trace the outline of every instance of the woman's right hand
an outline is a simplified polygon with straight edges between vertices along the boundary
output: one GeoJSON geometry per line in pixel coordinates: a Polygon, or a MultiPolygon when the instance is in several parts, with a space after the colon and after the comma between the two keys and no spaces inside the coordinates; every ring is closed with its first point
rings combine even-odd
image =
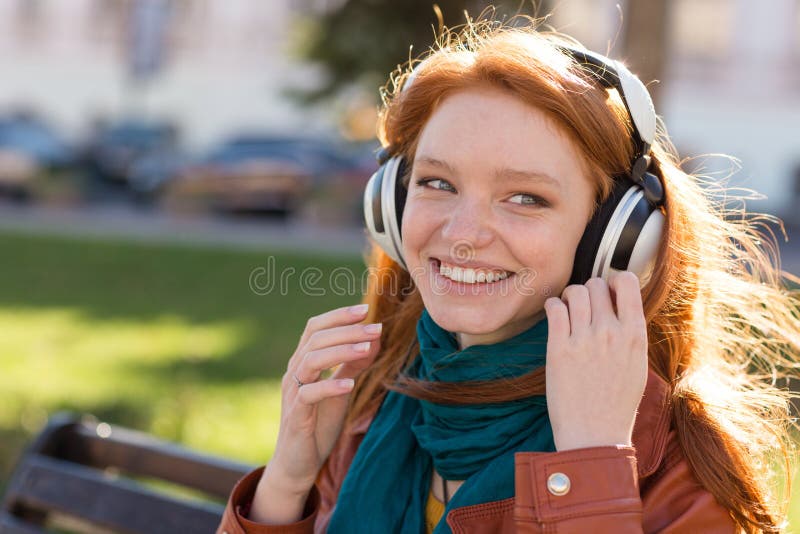
{"type": "Polygon", "coordinates": [[[290,360],[282,381],[281,421],[275,452],[262,477],[262,483],[269,485],[272,490],[287,495],[306,496],[313,486],[319,471],[330,453],[342,430],[349,397],[354,385],[354,379],[373,362],[380,348],[381,323],[367,325],[359,324],[366,316],[368,306],[363,304],[335,309],[309,319],[295,351],[290,360]],[[323,371],[339,366],[331,377],[320,380],[323,371]]]}

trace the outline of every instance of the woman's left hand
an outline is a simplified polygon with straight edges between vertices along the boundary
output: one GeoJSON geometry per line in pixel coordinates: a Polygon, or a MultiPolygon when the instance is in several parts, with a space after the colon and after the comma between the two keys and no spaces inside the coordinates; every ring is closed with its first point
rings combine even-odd
{"type": "Polygon", "coordinates": [[[592,278],[584,285],[569,285],[563,292],[561,298],[551,298],[544,302],[548,320],[548,335],[546,369],[546,397],[557,450],[613,445],[630,445],[636,412],[643,394],[647,378],[647,333],[638,278],[633,272],[621,272],[610,276],[608,284],[602,278],[592,278]]]}

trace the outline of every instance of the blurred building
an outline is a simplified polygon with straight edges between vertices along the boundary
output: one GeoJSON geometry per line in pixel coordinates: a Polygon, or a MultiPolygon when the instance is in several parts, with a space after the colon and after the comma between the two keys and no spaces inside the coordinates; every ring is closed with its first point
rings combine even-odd
{"type": "MultiPolygon", "coordinates": [[[[321,74],[291,58],[292,47],[304,34],[296,16],[299,6],[324,8],[328,1],[256,0],[0,0],[0,110],[23,106],[40,112],[71,132],[82,131],[93,120],[135,114],[171,119],[180,125],[190,145],[205,144],[235,129],[254,128],[286,132],[334,129],[336,119],[331,112],[304,110],[293,105],[282,93],[287,85],[312,86],[321,74]],[[137,35],[131,24],[138,16],[152,25],[144,34],[163,39],[163,54],[152,58],[153,49],[136,48],[137,35]],[[163,8],[169,10],[168,19],[160,19],[156,13],[163,8]]],[[[743,166],[728,183],[762,192],[768,200],[747,203],[750,209],[773,212],[800,224],[800,211],[793,209],[800,199],[800,12],[800,0],[772,0],[758,3],[745,0],[669,0],[669,17],[661,22],[669,28],[669,60],[662,78],[660,109],[675,143],[683,156],[722,152],[737,157],[743,166]]],[[[559,0],[550,23],[596,49],[618,54],[614,37],[621,32],[620,0],[559,0]]],[[[730,160],[711,158],[692,164],[722,179],[733,169],[730,160]]]]}
{"type": "Polygon", "coordinates": [[[297,108],[282,95],[286,85],[309,86],[317,79],[314,69],[291,60],[292,36],[297,33],[292,0],[222,0],[0,0],[0,112],[23,107],[41,113],[71,134],[80,135],[95,121],[131,116],[171,120],[179,125],[190,145],[205,144],[232,130],[253,128],[283,132],[318,130],[332,127],[326,116],[297,108]]]}
{"type": "MultiPolygon", "coordinates": [[[[795,208],[800,199],[800,0],[771,0],[767,2],[753,2],[745,0],[668,0],[669,16],[663,23],[667,25],[669,48],[667,65],[662,77],[660,110],[672,139],[683,157],[707,154],[728,154],[740,159],[741,168],[726,182],[733,186],[754,189],[768,197],[764,200],[746,202],[749,210],[774,212],[794,223],[800,223],[800,212],[795,208]]],[[[611,38],[618,34],[621,19],[616,0],[567,0],[557,3],[552,24],[599,51],[618,50],[611,38]]],[[[722,179],[736,169],[732,161],[719,157],[704,157],[691,162],[689,167],[722,179]]]]}

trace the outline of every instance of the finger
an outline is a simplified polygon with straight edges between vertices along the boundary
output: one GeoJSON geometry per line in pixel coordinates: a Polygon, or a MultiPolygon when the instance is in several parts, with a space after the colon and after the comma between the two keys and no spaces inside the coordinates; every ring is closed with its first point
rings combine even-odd
{"type": "Polygon", "coordinates": [[[310,409],[316,404],[325,399],[346,394],[352,391],[354,384],[354,380],[346,378],[344,379],[330,379],[303,385],[298,391],[296,399],[295,410],[299,410],[300,413],[294,414],[302,417],[305,411],[310,409]]]}
{"type": "Polygon", "coordinates": [[[615,319],[617,318],[613,308],[609,287],[607,282],[601,278],[595,277],[586,282],[586,286],[588,290],[590,303],[591,315],[591,321],[593,325],[604,320],[615,319]]]}
{"type": "Polygon", "coordinates": [[[642,297],[638,277],[633,273],[629,271],[625,271],[616,273],[609,278],[609,286],[613,292],[616,303],[617,311],[617,315],[622,323],[644,322],[644,315],[642,297]]]}
{"type": "Polygon", "coordinates": [[[568,308],[560,298],[552,297],[545,302],[545,308],[548,324],[548,346],[556,345],[565,342],[569,336],[570,330],[568,308]]]}
{"type": "Polygon", "coordinates": [[[312,351],[305,354],[305,356],[294,372],[295,376],[303,383],[310,383],[318,380],[322,372],[339,364],[361,359],[367,357],[370,353],[372,343],[369,341],[361,341],[363,342],[343,344],[312,351]]]}
{"type": "MultiPolygon", "coordinates": [[[[341,307],[310,318],[308,320],[298,343],[298,348],[303,347],[311,336],[316,332],[323,329],[360,322],[366,317],[368,306],[361,304],[360,305],[341,307]]],[[[295,354],[290,358],[288,368],[296,367],[299,357],[297,353],[301,351],[295,351],[295,354]]]]}
{"type": "Polygon", "coordinates": [[[358,324],[334,327],[318,331],[311,335],[303,348],[303,352],[307,352],[337,345],[365,341],[371,341],[380,337],[382,330],[382,323],[372,323],[368,324],[358,324]]]}
{"type": "Polygon", "coordinates": [[[588,288],[584,285],[570,285],[562,292],[562,300],[566,302],[569,312],[570,330],[571,334],[588,329],[591,321],[591,309],[589,299],[588,288]]]}
{"type": "Polygon", "coordinates": [[[333,374],[333,378],[356,378],[366,369],[374,363],[376,356],[380,353],[381,347],[380,338],[372,342],[369,350],[364,357],[344,362],[340,365],[336,367],[333,374]]]}
{"type": "Polygon", "coordinates": [[[309,318],[307,322],[299,344],[304,344],[313,333],[320,330],[342,325],[351,324],[359,322],[365,318],[368,308],[363,303],[358,305],[348,306],[337,308],[309,318]]]}
{"type": "Polygon", "coordinates": [[[360,342],[373,341],[380,338],[382,327],[382,323],[374,323],[366,325],[351,325],[340,327],[336,327],[314,333],[308,340],[306,344],[298,348],[295,354],[289,362],[288,369],[293,372],[297,372],[297,370],[305,358],[305,355],[309,352],[339,345],[355,344],[360,342]]]}

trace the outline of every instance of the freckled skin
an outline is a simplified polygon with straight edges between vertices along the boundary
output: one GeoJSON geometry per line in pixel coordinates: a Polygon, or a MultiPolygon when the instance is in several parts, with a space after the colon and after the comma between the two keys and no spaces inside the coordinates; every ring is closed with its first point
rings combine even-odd
{"type": "Polygon", "coordinates": [[[559,296],[570,278],[575,251],[591,212],[594,190],[581,165],[577,150],[571,140],[544,113],[509,94],[495,89],[470,89],[451,95],[440,104],[421,132],[409,186],[402,226],[404,256],[427,309],[437,324],[450,331],[458,332],[461,347],[498,342],[524,331],[544,316],[544,302],[548,296],[559,296]],[[455,254],[453,247],[467,252],[471,260],[494,265],[519,274],[508,279],[507,291],[481,295],[446,294],[434,284],[427,258],[433,254],[455,254]],[[547,173],[559,182],[558,189],[534,182],[500,180],[496,174],[500,168],[547,173]],[[548,201],[549,205],[526,206],[520,193],[536,195],[548,201]],[[421,161],[427,156],[447,163],[451,169],[421,161]],[[424,178],[436,178],[447,181],[417,185],[417,181],[424,178]]]}

